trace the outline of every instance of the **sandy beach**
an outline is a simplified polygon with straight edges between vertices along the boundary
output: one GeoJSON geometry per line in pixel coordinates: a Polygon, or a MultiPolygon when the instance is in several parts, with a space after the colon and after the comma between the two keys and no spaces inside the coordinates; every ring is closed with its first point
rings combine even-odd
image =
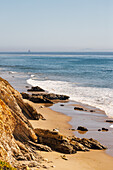
{"type": "MultiPolygon", "coordinates": [[[[105,153],[105,151],[95,151],[93,150],[89,152],[81,152],[79,151],[75,154],[65,154],[68,159],[69,160],[63,160],[61,157],[63,154],[56,152],[43,152],[38,151],[40,154],[46,158],[51,162],[51,161],[54,163],[47,163],[47,166],[53,166],[55,170],[102,170],[108,170],[112,169],[113,165],[113,157],[105,153]]],[[[73,127],[69,124],[69,121],[71,121],[71,117],[68,116],[59,112],[54,111],[47,107],[46,107],[42,104],[35,104],[29,101],[26,102],[30,102],[37,110],[37,111],[43,115],[46,120],[40,120],[38,121],[34,120],[30,120],[34,128],[40,128],[52,130],[55,128],[58,128],[60,133],[67,136],[72,136],[73,134],[74,136],[73,131],[68,130],[73,127]],[[42,106],[44,107],[41,107],[42,106]]]]}

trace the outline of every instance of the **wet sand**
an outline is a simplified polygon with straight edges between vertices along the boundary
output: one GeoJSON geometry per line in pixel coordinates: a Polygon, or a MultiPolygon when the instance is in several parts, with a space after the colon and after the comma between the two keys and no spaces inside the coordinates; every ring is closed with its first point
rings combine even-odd
{"type": "MultiPolygon", "coordinates": [[[[82,104],[78,106],[85,108],[84,109],[90,110],[91,109],[95,110],[93,111],[95,112],[83,111],[74,110],[74,107],[79,105],[71,103],[64,104],[63,108],[62,106],[61,108],[60,104],[56,104],[51,107],[53,110],[60,111],[63,113],[65,113],[67,115],[71,115],[72,117],[71,121],[69,122],[71,125],[76,131],[73,132],[75,136],[82,138],[93,138],[97,140],[101,143],[107,146],[108,148],[105,152],[110,155],[113,156],[113,128],[110,128],[110,125],[113,124],[105,121],[109,119],[108,118],[105,113],[104,111],[98,109],[91,106],[85,106],[82,104]],[[83,126],[87,128],[88,128],[88,132],[84,133],[84,134],[79,131],[76,130],[78,126],[83,126]],[[98,131],[98,129],[101,129],[104,128],[108,129],[108,131],[98,131]]],[[[112,118],[111,120],[113,120],[112,118]]]]}
{"type": "MultiPolygon", "coordinates": [[[[95,150],[88,152],[78,152],[75,154],[66,154],[66,156],[68,159],[67,161],[62,159],[61,156],[63,154],[56,152],[46,153],[48,152],[40,152],[38,151],[40,154],[49,160],[53,162],[52,165],[54,165],[54,169],[57,170],[102,170],[111,170],[113,166],[113,157],[112,157],[104,152],[106,151],[93,151],[95,150]]],[[[61,134],[68,136],[72,136],[74,131],[68,130],[73,127],[68,123],[72,121],[73,121],[70,116],[63,114],[59,112],[54,111],[49,108],[46,107],[42,108],[39,107],[43,105],[41,104],[35,104],[29,101],[27,102],[29,102],[36,108],[38,112],[42,114],[46,119],[47,120],[40,120],[38,121],[34,120],[30,120],[34,128],[40,128],[52,130],[54,128],[58,128],[61,134]]],[[[67,110],[67,107],[69,110],[69,106],[65,106],[61,107],[59,103],[60,110],[67,110]]],[[[86,133],[90,138],[91,136],[90,135],[94,132],[90,130],[86,133]]],[[[80,135],[81,139],[82,138],[81,134],[78,133],[78,131],[75,131],[74,134],[80,135]]],[[[100,133],[105,133],[103,132],[98,132],[100,137],[100,133]]],[[[47,163],[47,166],[51,164],[47,163]]],[[[56,107],[54,104],[52,107],[53,109],[54,105],[56,107]]],[[[80,117],[82,116],[78,113],[80,117]]],[[[95,134],[95,139],[97,139],[95,134]]],[[[106,139],[104,138],[102,141],[103,141],[106,139]]],[[[58,109],[58,104],[57,105],[56,103],[57,107],[58,109]]],[[[83,117],[87,117],[86,115],[83,117]]],[[[105,132],[106,134],[109,132],[105,132]]],[[[104,144],[103,142],[100,143],[104,144]]],[[[77,120],[78,121],[81,119],[77,120]]]]}

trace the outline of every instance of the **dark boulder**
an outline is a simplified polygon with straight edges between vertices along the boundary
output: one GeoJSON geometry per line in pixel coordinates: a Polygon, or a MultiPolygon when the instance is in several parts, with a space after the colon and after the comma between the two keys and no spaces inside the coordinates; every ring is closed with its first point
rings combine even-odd
{"type": "Polygon", "coordinates": [[[79,107],[74,107],[74,110],[77,110],[84,111],[84,109],[79,107]]]}
{"type": "Polygon", "coordinates": [[[88,131],[88,129],[84,127],[80,126],[78,126],[77,130],[84,131],[88,131]]]}
{"type": "Polygon", "coordinates": [[[108,129],[106,128],[102,128],[102,131],[108,131],[108,129]]]}
{"type": "Polygon", "coordinates": [[[27,88],[29,88],[29,86],[24,86],[27,88]]]}
{"type": "Polygon", "coordinates": [[[90,110],[90,112],[96,112],[94,110],[90,110]]]}
{"type": "Polygon", "coordinates": [[[113,123],[113,120],[106,120],[106,122],[113,123]]]}
{"type": "Polygon", "coordinates": [[[72,129],[70,129],[68,130],[76,131],[73,127],[72,129]]]}
{"type": "Polygon", "coordinates": [[[31,89],[26,90],[29,92],[42,92],[46,91],[38,86],[34,86],[36,87],[31,87],[31,89]]]}

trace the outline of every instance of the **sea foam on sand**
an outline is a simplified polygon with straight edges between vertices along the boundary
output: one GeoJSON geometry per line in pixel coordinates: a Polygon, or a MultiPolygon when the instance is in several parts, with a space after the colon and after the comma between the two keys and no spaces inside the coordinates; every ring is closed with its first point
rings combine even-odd
{"type": "Polygon", "coordinates": [[[27,80],[27,83],[33,86],[39,86],[44,89],[51,93],[55,93],[62,94],[70,96],[70,99],[75,101],[90,105],[91,105],[98,108],[104,110],[108,117],[113,118],[113,89],[106,88],[88,87],[82,87],[75,83],[63,81],[43,80],[45,81],[34,80],[31,78],[27,80]]]}

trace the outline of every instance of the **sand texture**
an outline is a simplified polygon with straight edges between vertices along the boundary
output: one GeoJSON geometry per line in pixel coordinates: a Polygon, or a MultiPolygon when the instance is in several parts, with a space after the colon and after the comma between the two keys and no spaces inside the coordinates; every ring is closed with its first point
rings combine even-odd
{"type": "MultiPolygon", "coordinates": [[[[48,160],[47,163],[46,163],[48,167],[53,166],[54,168],[51,167],[51,169],[60,170],[109,170],[113,169],[113,157],[110,156],[105,153],[105,151],[93,151],[95,150],[88,152],[80,152],[80,151],[75,154],[65,154],[68,159],[68,160],[61,159],[63,154],[56,152],[42,152],[36,151],[38,152],[48,160]],[[50,163],[48,163],[49,162],[50,160],[50,163]],[[52,164],[51,162],[52,160],[52,164]]],[[[40,106],[44,106],[41,104],[35,104],[29,101],[27,101],[31,104],[36,108],[38,112],[42,114],[45,118],[47,120],[38,120],[40,121],[34,120],[30,120],[31,123],[34,128],[40,128],[52,130],[55,128],[58,128],[60,133],[67,136],[72,136],[73,134],[73,132],[68,129],[72,127],[70,126],[68,122],[71,120],[71,117],[69,117],[61,113],[53,111],[50,108],[46,107],[41,108],[40,106]]],[[[44,168],[39,168],[42,169],[44,168]]]]}

